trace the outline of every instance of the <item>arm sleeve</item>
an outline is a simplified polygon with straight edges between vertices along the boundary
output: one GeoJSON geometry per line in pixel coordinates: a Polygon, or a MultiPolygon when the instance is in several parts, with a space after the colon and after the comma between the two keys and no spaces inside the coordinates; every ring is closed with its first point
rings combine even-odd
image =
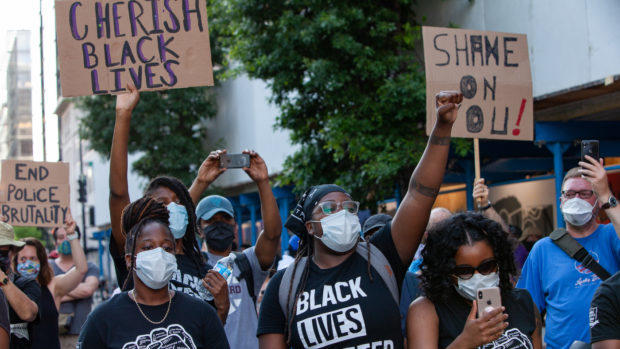
{"type": "Polygon", "coordinates": [[[285,315],[282,310],[279,303],[279,288],[285,270],[283,270],[276,273],[270,281],[268,285],[260,307],[259,318],[258,323],[257,336],[274,333],[281,334],[285,334],[286,322],[285,315]]]}
{"type": "Polygon", "coordinates": [[[96,326],[97,322],[93,315],[96,313],[91,313],[82,327],[81,331],[78,338],[76,349],[92,349],[105,349],[106,347],[96,326]]]}
{"type": "Polygon", "coordinates": [[[377,232],[370,237],[370,242],[378,248],[384,255],[390,264],[396,278],[399,289],[401,289],[407,268],[401,260],[397,251],[392,237],[390,224],[387,224],[377,232]]]}
{"type": "MultiPolygon", "coordinates": [[[[614,291],[610,284],[603,283],[596,292],[592,301],[589,314],[591,337],[592,343],[607,340],[620,340],[620,310],[619,297],[620,289],[614,291]]],[[[617,274],[614,279],[620,279],[617,274]]]]}
{"type": "Polygon", "coordinates": [[[262,270],[259,262],[255,252],[255,246],[247,249],[243,251],[247,258],[252,270],[253,276],[253,281],[254,283],[253,288],[255,297],[258,297],[261,288],[265,280],[269,273],[269,270],[262,270]]]}
{"type": "Polygon", "coordinates": [[[535,246],[528,256],[523,266],[520,278],[517,283],[516,287],[526,289],[541,313],[546,309],[546,303],[544,293],[542,286],[541,277],[539,268],[540,264],[538,256],[540,252],[539,246],[535,246]]]}

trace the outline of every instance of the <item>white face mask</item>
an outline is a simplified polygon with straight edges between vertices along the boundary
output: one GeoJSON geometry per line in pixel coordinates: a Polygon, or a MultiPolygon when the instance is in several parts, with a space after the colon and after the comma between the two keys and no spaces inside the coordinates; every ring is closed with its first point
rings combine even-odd
{"type": "Polygon", "coordinates": [[[322,237],[316,237],[320,240],[330,249],[336,252],[346,252],[351,250],[359,240],[361,229],[361,227],[358,216],[346,210],[342,210],[320,220],[323,233],[322,237]]]}
{"type": "Polygon", "coordinates": [[[165,251],[160,247],[154,249],[141,252],[137,254],[135,270],[138,277],[146,286],[152,289],[157,290],[167,286],[177,268],[177,263],[174,255],[165,251]]]}
{"type": "Polygon", "coordinates": [[[174,202],[170,202],[167,206],[169,213],[169,227],[175,239],[181,239],[185,235],[188,222],[188,215],[185,206],[177,204],[174,202]]]}
{"type": "Polygon", "coordinates": [[[463,297],[467,299],[472,301],[476,298],[476,294],[479,289],[493,287],[497,287],[499,284],[499,276],[498,271],[487,275],[483,275],[479,273],[475,273],[470,279],[464,280],[457,277],[458,286],[455,286],[457,292],[463,297]]]}
{"type": "Polygon", "coordinates": [[[566,201],[562,204],[561,209],[564,219],[573,226],[580,227],[585,225],[592,219],[594,207],[587,201],[577,197],[575,197],[566,201]]]}

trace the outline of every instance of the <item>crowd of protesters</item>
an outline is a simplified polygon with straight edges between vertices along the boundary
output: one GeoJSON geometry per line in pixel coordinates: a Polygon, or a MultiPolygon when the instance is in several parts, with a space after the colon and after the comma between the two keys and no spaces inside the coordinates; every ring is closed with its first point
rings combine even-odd
{"type": "Polygon", "coordinates": [[[212,183],[227,169],[219,164],[227,150],[213,151],[205,158],[189,190],[176,178],[161,176],[151,180],[141,198],[130,202],[127,177],[129,136],[133,110],[139,102],[139,92],[131,85],[128,93],[117,95],[115,124],[110,163],[110,198],[111,236],[109,247],[119,284],[115,294],[91,311],[93,294],[99,285],[97,266],[87,262],[75,223],[70,215],[63,226],[52,230],[56,249],[49,257],[43,245],[33,237],[15,241],[13,226],[0,221],[0,348],[361,348],[565,348],[590,345],[594,348],[620,348],[620,211],[607,180],[603,162],[589,157],[567,173],[562,184],[560,208],[567,228],[549,232],[523,232],[517,227],[508,225],[489,200],[490,189],[482,178],[474,182],[473,198],[479,210],[456,213],[435,205],[448,159],[451,130],[464,96],[456,92],[442,92],[436,96],[436,121],[425,150],[410,179],[408,189],[394,215],[380,214],[367,218],[362,227],[358,217],[359,203],[342,187],[332,184],[317,184],[306,189],[283,225],[263,158],[251,149],[243,151],[250,159],[250,166],[243,168],[258,190],[264,228],[254,246],[239,249],[237,216],[230,201],[219,195],[202,196],[212,183]],[[502,302],[494,308],[480,302],[480,290],[496,289],[502,302]],[[286,252],[280,250],[283,226],[291,235],[286,252]],[[599,224],[596,217],[604,210],[611,224],[599,224]]]}

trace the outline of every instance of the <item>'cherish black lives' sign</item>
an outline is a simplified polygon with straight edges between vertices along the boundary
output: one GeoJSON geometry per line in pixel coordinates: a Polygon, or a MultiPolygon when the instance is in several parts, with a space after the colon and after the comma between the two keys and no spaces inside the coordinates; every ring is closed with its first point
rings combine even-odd
{"type": "Polygon", "coordinates": [[[56,25],[62,94],[66,97],[87,95],[123,93],[129,81],[142,91],[213,85],[213,76],[209,38],[206,0],[56,0],[56,25]]]}
{"type": "Polygon", "coordinates": [[[435,95],[442,90],[456,90],[462,93],[464,98],[452,132],[452,137],[521,140],[534,140],[532,82],[526,35],[486,31],[430,27],[423,27],[427,104],[427,116],[426,130],[429,135],[435,122],[435,95]]]}

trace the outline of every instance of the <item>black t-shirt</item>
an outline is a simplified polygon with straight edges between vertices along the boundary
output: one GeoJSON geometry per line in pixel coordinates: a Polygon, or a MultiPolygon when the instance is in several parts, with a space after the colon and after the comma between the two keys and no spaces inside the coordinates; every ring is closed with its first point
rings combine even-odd
{"type": "MultiPolygon", "coordinates": [[[[146,320],[139,310],[135,302],[128,296],[127,291],[116,295],[96,308],[89,316],[83,327],[78,340],[77,349],[97,349],[110,348],[127,349],[152,348],[187,349],[214,348],[229,348],[224,329],[213,308],[204,302],[180,292],[175,292],[169,312],[164,321],[160,324],[155,325],[146,320]]],[[[166,313],[168,307],[168,303],[156,306],[151,306],[140,304],[140,308],[151,321],[160,321],[166,313]]]]}
{"type": "MultiPolygon", "coordinates": [[[[400,318],[398,306],[381,277],[374,268],[371,268],[372,283],[368,274],[368,262],[357,253],[353,253],[349,258],[335,268],[321,269],[310,260],[308,280],[297,304],[297,309],[292,328],[292,348],[323,347],[338,348],[347,347],[366,346],[370,348],[403,348],[403,338],[400,329],[400,318]]],[[[279,302],[278,293],[284,270],[281,270],[273,277],[268,286],[261,305],[257,335],[286,332],[287,323],[279,302]]],[[[392,267],[400,290],[406,269],[399,257],[393,242],[389,225],[372,236],[371,241],[385,256],[392,267]]]]}
{"type": "Polygon", "coordinates": [[[32,348],[51,349],[57,348],[60,349],[58,326],[58,312],[52,295],[47,286],[42,286],[39,312],[40,318],[39,322],[33,326],[32,348]]]}
{"type": "MultiPolygon", "coordinates": [[[[33,333],[33,325],[39,321],[39,314],[33,322],[27,323],[21,319],[9,304],[9,314],[10,322],[13,327],[11,330],[10,348],[30,348],[30,343],[33,333]]],[[[41,309],[41,287],[35,280],[22,277],[16,273],[14,276],[13,282],[17,288],[18,288],[41,309]]]]}
{"type": "Polygon", "coordinates": [[[0,327],[5,330],[7,334],[10,334],[10,330],[9,311],[8,304],[4,293],[0,288],[0,327]]]}
{"type": "MultiPolygon", "coordinates": [[[[201,295],[202,281],[210,267],[203,261],[198,264],[186,255],[176,254],[177,269],[170,282],[170,288],[190,295],[199,298],[204,299],[204,294],[201,295]]],[[[117,277],[117,282],[120,288],[123,289],[123,284],[128,276],[124,255],[122,256],[115,251],[117,251],[114,239],[110,239],[109,249],[113,259],[117,277]]],[[[133,286],[133,280],[129,280],[125,289],[130,290],[133,286]]]]}
{"type": "Polygon", "coordinates": [[[620,340],[620,272],[617,273],[602,283],[596,291],[592,301],[589,316],[591,336],[592,343],[608,340],[620,340]]]}
{"type": "MultiPolygon", "coordinates": [[[[536,322],[534,312],[534,304],[528,291],[524,289],[513,289],[507,296],[502,295],[502,305],[506,308],[505,312],[510,317],[506,320],[509,325],[500,338],[495,341],[482,346],[483,349],[500,348],[513,348],[511,349],[524,348],[529,349],[533,347],[531,337],[536,327],[536,322]]],[[[460,335],[464,328],[468,316],[471,310],[471,302],[467,301],[454,290],[452,295],[449,297],[447,302],[435,304],[435,308],[439,321],[439,348],[446,348],[460,335]]]]}

